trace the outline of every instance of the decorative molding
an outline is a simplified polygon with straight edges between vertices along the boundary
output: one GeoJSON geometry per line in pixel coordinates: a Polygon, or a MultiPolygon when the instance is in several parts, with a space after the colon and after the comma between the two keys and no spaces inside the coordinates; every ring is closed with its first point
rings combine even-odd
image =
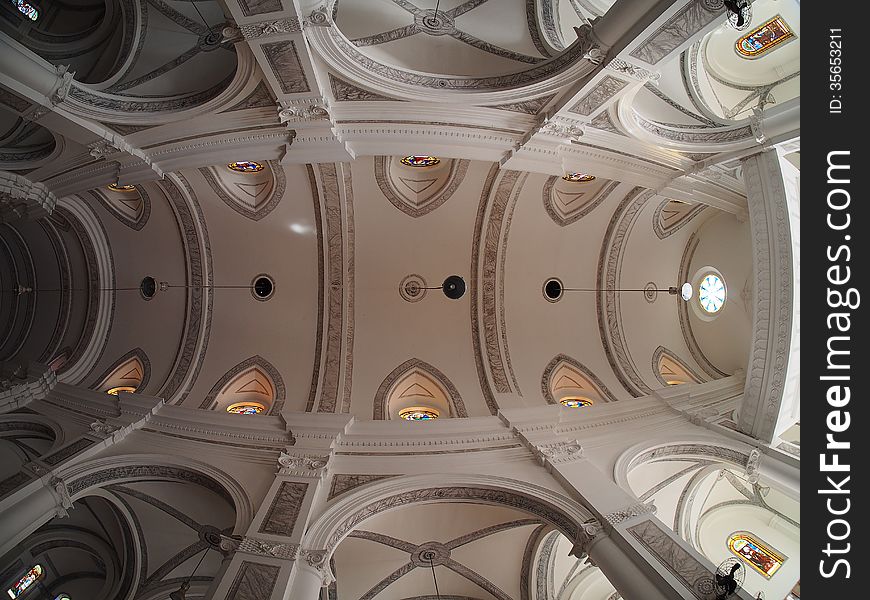
{"type": "Polygon", "coordinates": [[[336,474],[333,475],[329,493],[327,499],[329,501],[338,496],[366,484],[398,476],[399,475],[395,475],[336,474]]]}
{"type": "Polygon", "coordinates": [[[768,151],[743,160],[743,171],[745,175],[754,261],[753,318],[753,336],[748,370],[738,426],[741,431],[768,443],[772,441],[784,392],[786,372],[791,347],[793,290],[791,235],[786,196],[778,157],[775,151],[768,151]]]}
{"type": "Polygon", "coordinates": [[[272,108],[275,104],[275,100],[270,90],[264,81],[260,81],[251,93],[246,97],[237,103],[226,109],[220,112],[231,112],[253,108],[272,108]]]}
{"type": "Polygon", "coordinates": [[[331,73],[328,73],[329,81],[333,96],[336,101],[399,101],[399,100],[369,91],[352,84],[341,79],[331,73]]]}
{"type": "Polygon", "coordinates": [[[572,549],[570,555],[582,560],[587,558],[587,562],[591,562],[588,557],[590,550],[594,544],[602,539],[607,535],[603,526],[597,519],[590,519],[580,526],[574,537],[572,549]]]}
{"type": "Polygon", "coordinates": [[[242,199],[233,191],[225,180],[220,167],[202,167],[199,171],[216,195],[229,207],[239,214],[253,221],[259,221],[271,213],[284,197],[286,186],[286,175],[283,167],[278,160],[268,160],[267,162],[272,179],[272,184],[267,197],[261,200],[253,207],[242,199]]]}
{"type": "Polygon", "coordinates": [[[291,537],[295,529],[302,505],[309,487],[309,483],[282,481],[264,518],[262,523],[258,529],[258,533],[263,533],[291,537]]]}
{"type": "Polygon", "coordinates": [[[625,530],[630,534],[666,568],[684,584],[698,600],[709,600],[716,597],[716,589],[714,575],[688,551],[664,531],[652,520],[646,520],[625,530]]]}
{"type": "Polygon", "coordinates": [[[260,46],[271,69],[284,94],[309,93],[311,90],[298,54],[295,42],[291,40],[283,40],[275,42],[265,43],[260,46]]]}
{"type": "Polygon", "coordinates": [[[328,462],[330,457],[329,455],[307,454],[291,450],[289,453],[281,452],[278,461],[279,468],[278,475],[287,476],[296,476],[320,478],[326,474],[328,462]]]}
{"type": "Polygon", "coordinates": [[[623,337],[617,296],[613,290],[619,288],[618,275],[620,262],[629,231],[640,212],[650,198],[654,197],[655,192],[641,187],[635,187],[628,193],[615,210],[608,226],[603,240],[597,268],[598,276],[597,280],[598,288],[608,291],[596,295],[596,307],[598,315],[599,331],[607,359],[620,382],[627,391],[636,397],[650,394],[652,390],[640,376],[632,361],[627,344],[623,337]]]}
{"type": "Polygon", "coordinates": [[[759,467],[762,455],[760,450],[757,448],[753,448],[750,453],[747,460],[745,471],[747,478],[747,482],[754,485],[759,481],[759,467]]]}
{"type": "Polygon", "coordinates": [[[6,171],[0,171],[0,223],[7,223],[18,219],[27,220],[33,220],[50,215],[54,210],[58,200],[54,195],[43,183],[31,181],[25,177],[6,171]]]}
{"type": "Polygon", "coordinates": [[[141,183],[137,188],[136,195],[130,194],[131,199],[135,198],[141,202],[141,206],[135,219],[121,209],[117,207],[116,202],[124,203],[126,198],[119,196],[109,197],[104,190],[98,188],[87,192],[90,196],[94,198],[115,218],[126,226],[136,231],[140,231],[147,223],[151,213],[151,199],[141,183]]]}
{"type": "Polygon", "coordinates": [[[692,0],[679,10],[635,48],[630,52],[631,56],[654,66],[685,42],[689,38],[718,18],[724,12],[724,4],[719,0],[692,0]]]}
{"type": "Polygon", "coordinates": [[[237,547],[237,551],[265,557],[295,560],[298,555],[300,546],[296,544],[283,543],[259,539],[246,536],[237,547]]]}
{"type": "Polygon", "coordinates": [[[280,568],[274,565],[243,561],[227,595],[226,600],[260,600],[271,597],[277,581],[280,568]]]}
{"type": "Polygon", "coordinates": [[[574,439],[569,441],[562,441],[541,445],[536,445],[532,447],[538,456],[541,464],[545,464],[549,463],[554,465],[567,463],[584,458],[584,451],[582,446],[578,440],[574,439]]]}
{"type": "Polygon", "coordinates": [[[295,123],[325,120],[329,121],[328,102],[323,98],[315,100],[308,99],[296,101],[280,101],[279,106],[278,115],[280,123],[295,123]]]}
{"type": "Polygon", "coordinates": [[[488,106],[489,108],[532,115],[536,115],[553,100],[556,94],[552,94],[538,98],[505,104],[488,106]]]}
{"type": "Polygon", "coordinates": [[[609,101],[626,87],[628,83],[622,80],[609,75],[605,75],[597,83],[594,87],[577,101],[569,110],[569,112],[585,116],[589,116],[609,101]]]}
{"type": "Polygon", "coordinates": [[[656,513],[657,509],[653,502],[647,503],[638,503],[608,514],[605,516],[605,520],[612,526],[617,525],[626,521],[637,517],[656,513]]]}
{"type": "Polygon", "coordinates": [[[589,37],[582,37],[563,52],[552,58],[536,64],[528,69],[503,75],[484,77],[434,76],[402,69],[377,62],[360,51],[339,32],[331,27],[324,39],[317,39],[317,46],[327,45],[331,46],[330,50],[344,54],[343,58],[354,63],[359,67],[381,78],[406,85],[447,90],[488,91],[513,89],[541,82],[557,75],[574,66],[580,58],[593,59],[597,47],[589,37]]]}
{"type": "Polygon", "coordinates": [[[263,21],[249,24],[242,24],[238,27],[243,37],[248,40],[293,33],[298,33],[302,31],[301,24],[297,18],[292,17],[283,19],[267,21],[263,21]]]}
{"type": "Polygon", "coordinates": [[[191,286],[186,297],[186,312],[185,335],[170,377],[157,394],[168,402],[183,403],[191,389],[184,383],[195,379],[202,366],[210,335],[214,292],[212,286],[213,282],[212,253],[205,220],[193,189],[181,173],[158,182],[174,210],[183,243],[189,273],[187,283],[191,286]],[[183,193],[175,178],[185,188],[183,193]]]}
{"type": "Polygon", "coordinates": [[[436,502],[465,501],[481,504],[495,504],[510,507],[534,515],[567,535],[572,535],[576,525],[574,519],[567,514],[547,504],[538,498],[517,492],[508,492],[504,490],[474,487],[462,487],[456,486],[419,489],[397,493],[360,507],[352,513],[345,516],[330,534],[327,543],[327,549],[332,552],[340,541],[363,521],[387,510],[419,503],[436,502]]]}
{"type": "Polygon", "coordinates": [[[86,437],[82,437],[50,454],[41,458],[42,462],[48,465],[55,466],[76,455],[96,443],[96,440],[86,437]]]}

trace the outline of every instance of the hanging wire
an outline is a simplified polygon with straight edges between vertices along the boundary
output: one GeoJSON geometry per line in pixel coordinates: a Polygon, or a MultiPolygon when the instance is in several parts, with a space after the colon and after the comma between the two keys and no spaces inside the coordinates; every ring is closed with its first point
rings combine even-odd
{"type": "Polygon", "coordinates": [[[430,563],[430,567],[432,571],[434,584],[436,593],[436,597],[440,600],[440,593],[437,582],[432,554],[431,552],[428,552],[426,556],[430,563]]]}
{"type": "Polygon", "coordinates": [[[190,0],[191,3],[197,13],[207,28],[210,34],[212,33],[210,25],[209,25],[196,5],[196,3],[194,0],[190,0]]]}

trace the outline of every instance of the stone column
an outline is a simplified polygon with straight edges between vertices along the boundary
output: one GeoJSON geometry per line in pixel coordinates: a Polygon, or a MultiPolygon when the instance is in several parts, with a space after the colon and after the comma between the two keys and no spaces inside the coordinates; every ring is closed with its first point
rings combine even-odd
{"type": "Polygon", "coordinates": [[[351,420],[348,415],[321,414],[316,416],[308,413],[289,424],[296,443],[278,456],[276,477],[242,540],[225,538],[236,550],[222,576],[213,587],[208,597],[218,600],[318,600],[321,588],[334,580],[325,562],[326,552],[301,548],[300,543],[309,521],[323,495],[322,490],[336,438],[345,431],[351,420]]]}
{"type": "MultiPolygon", "coordinates": [[[[584,457],[583,448],[577,440],[552,440],[552,434],[538,434],[533,427],[526,434],[518,427],[517,432],[569,494],[580,501],[596,515],[596,519],[585,524],[578,533],[572,553],[579,557],[587,554],[626,600],[651,600],[715,598],[714,576],[715,566],[692,548],[656,517],[654,505],[639,503],[584,457]]],[[[751,599],[744,593],[740,598],[751,599]]]]}

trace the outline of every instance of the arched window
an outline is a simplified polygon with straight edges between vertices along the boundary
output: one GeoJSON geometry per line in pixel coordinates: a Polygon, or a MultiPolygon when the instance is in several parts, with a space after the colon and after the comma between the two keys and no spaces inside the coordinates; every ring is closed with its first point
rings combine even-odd
{"type": "Polygon", "coordinates": [[[735,47],[738,54],[743,57],[749,59],[757,58],[788,41],[795,39],[795,35],[781,16],[777,15],[763,24],[737,40],[735,47]]]}
{"type": "Polygon", "coordinates": [[[44,576],[44,570],[42,566],[38,564],[36,564],[12,586],[7,591],[9,598],[16,599],[20,597],[28,591],[38,580],[44,576]]]}
{"type": "Polygon", "coordinates": [[[99,380],[97,389],[112,395],[117,395],[121,392],[135,393],[145,387],[150,375],[150,361],[141,349],[136,348],[117,360],[99,380]]]}
{"type": "Polygon", "coordinates": [[[541,384],[544,397],[551,404],[560,404],[569,408],[584,408],[599,402],[608,402],[613,400],[609,392],[602,382],[584,366],[566,355],[558,355],[548,365],[545,369],[541,384]]]}
{"type": "Polygon", "coordinates": [[[401,364],[386,377],[379,387],[375,397],[373,419],[382,420],[429,421],[454,417],[466,417],[467,415],[462,399],[458,391],[444,374],[433,366],[421,360],[413,358],[401,364]]]}
{"type": "Polygon", "coordinates": [[[690,383],[699,383],[703,380],[690,367],[681,360],[672,352],[661,346],[654,353],[653,364],[660,382],[669,386],[690,383]]]}
{"type": "Polygon", "coordinates": [[[737,531],[728,537],[728,547],[730,551],[740,558],[752,568],[766,578],[770,578],[775,574],[785,561],[786,557],[748,531],[737,531]]]}
{"type": "Polygon", "coordinates": [[[282,377],[275,367],[259,355],[255,355],[241,362],[228,371],[211,389],[201,404],[200,408],[240,415],[277,414],[282,410],[286,392],[282,377]]]}

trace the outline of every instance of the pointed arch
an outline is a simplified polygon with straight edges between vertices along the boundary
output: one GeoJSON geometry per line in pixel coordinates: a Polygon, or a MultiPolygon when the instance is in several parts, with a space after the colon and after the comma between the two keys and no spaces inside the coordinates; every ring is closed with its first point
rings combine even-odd
{"type": "Polygon", "coordinates": [[[104,392],[116,387],[132,387],[141,393],[146,387],[151,377],[151,364],[145,352],[138,347],[131,350],[118,359],[96,379],[92,388],[104,392]]]}
{"type": "Polygon", "coordinates": [[[688,383],[700,383],[706,380],[680,358],[672,351],[660,345],[654,353],[652,363],[653,370],[658,380],[665,386],[676,385],[688,383]]]}
{"type": "Polygon", "coordinates": [[[267,414],[278,414],[282,410],[286,395],[286,388],[280,373],[272,364],[260,356],[255,355],[237,364],[224,375],[211,389],[201,404],[199,408],[213,410],[224,410],[231,405],[240,402],[254,402],[263,405],[267,414]]]}
{"type": "Polygon", "coordinates": [[[439,409],[443,416],[462,418],[468,416],[460,394],[453,384],[440,370],[420,359],[413,358],[404,362],[393,370],[384,380],[376,392],[373,414],[373,420],[386,420],[395,417],[399,410],[406,407],[423,405],[427,407],[439,409]]]}
{"type": "Polygon", "coordinates": [[[549,404],[557,404],[561,398],[571,396],[577,396],[588,399],[593,402],[609,402],[617,400],[603,382],[590,370],[578,361],[565,354],[559,354],[550,361],[544,371],[541,381],[541,388],[543,396],[549,404]]]}
{"type": "Polygon", "coordinates": [[[664,239],[672,235],[681,229],[706,208],[706,206],[698,204],[692,204],[679,200],[665,199],[657,208],[653,216],[653,228],[656,235],[659,239],[664,239]]]}
{"type": "Polygon", "coordinates": [[[264,161],[264,169],[254,173],[238,173],[221,166],[201,168],[199,170],[216,195],[231,209],[248,219],[258,221],[267,216],[279,203],[283,197],[286,189],[286,175],[279,160],[264,161]]]}

